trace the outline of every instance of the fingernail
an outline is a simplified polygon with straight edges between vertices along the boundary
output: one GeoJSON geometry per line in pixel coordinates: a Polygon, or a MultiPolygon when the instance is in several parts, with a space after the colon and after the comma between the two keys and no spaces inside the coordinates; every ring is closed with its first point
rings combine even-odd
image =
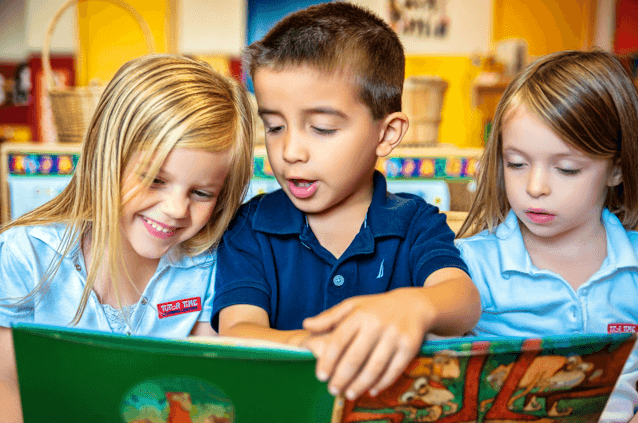
{"type": "Polygon", "coordinates": [[[318,371],[316,375],[318,379],[319,380],[323,382],[327,381],[328,377],[328,375],[323,371],[318,371]]]}
{"type": "Polygon", "coordinates": [[[369,391],[369,395],[372,397],[374,397],[378,394],[378,390],[376,389],[372,389],[369,391]]]}
{"type": "Polygon", "coordinates": [[[329,387],[329,391],[331,395],[336,396],[339,394],[339,390],[333,387],[329,387]]]}
{"type": "Polygon", "coordinates": [[[356,397],[356,395],[354,391],[350,390],[349,389],[346,393],[346,395],[347,399],[352,400],[354,400],[356,397]]]}

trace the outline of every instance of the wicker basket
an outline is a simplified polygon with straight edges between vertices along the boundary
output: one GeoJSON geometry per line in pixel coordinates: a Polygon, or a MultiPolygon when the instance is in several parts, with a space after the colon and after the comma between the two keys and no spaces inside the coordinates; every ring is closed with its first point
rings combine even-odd
{"type": "MultiPolygon", "coordinates": [[[[43,64],[44,74],[52,111],[58,141],[64,143],[81,143],[103,90],[105,86],[72,87],[60,88],[55,86],[50,62],[49,50],[52,36],[56,25],[63,13],[70,7],[82,0],[68,0],[56,13],[49,23],[45,35],[43,49],[43,64]]],[[[114,4],[128,11],[138,23],[144,35],[149,53],[153,53],[155,50],[153,37],[149,25],[138,12],[127,3],[120,0],[98,0],[100,1],[114,4]]]]}
{"type": "Polygon", "coordinates": [[[441,113],[444,96],[449,84],[438,76],[414,76],[406,79],[404,86],[402,102],[402,107],[409,119],[409,127],[400,145],[403,147],[427,147],[436,146],[438,141],[438,132],[441,119],[441,113]]]}

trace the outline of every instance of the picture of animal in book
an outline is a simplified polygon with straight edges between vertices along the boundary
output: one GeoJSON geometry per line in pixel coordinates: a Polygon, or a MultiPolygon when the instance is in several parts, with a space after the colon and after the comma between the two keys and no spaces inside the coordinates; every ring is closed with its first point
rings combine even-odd
{"type": "Polygon", "coordinates": [[[469,351],[443,351],[430,356],[420,356],[414,359],[392,386],[373,397],[366,394],[352,401],[336,402],[333,423],[375,422],[407,423],[416,422],[459,423],[501,423],[505,422],[568,423],[596,422],[632,348],[633,338],[621,343],[608,343],[593,347],[542,349],[539,340],[525,340],[519,354],[496,354],[491,352],[488,342],[473,342],[469,351]]]}
{"type": "Polygon", "coordinates": [[[206,381],[187,378],[177,377],[175,378],[164,378],[145,381],[137,385],[125,396],[122,406],[122,414],[126,423],[233,423],[235,419],[233,406],[220,389],[206,381]]]}

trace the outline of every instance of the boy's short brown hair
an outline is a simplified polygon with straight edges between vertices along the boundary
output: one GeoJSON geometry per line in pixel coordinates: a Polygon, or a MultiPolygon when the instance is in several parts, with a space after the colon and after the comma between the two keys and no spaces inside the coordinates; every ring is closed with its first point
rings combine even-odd
{"type": "Polygon", "coordinates": [[[289,66],[308,65],[325,72],[342,72],[353,77],[355,84],[359,87],[361,100],[370,108],[374,119],[380,119],[393,112],[400,111],[405,69],[405,58],[403,46],[397,35],[386,22],[365,8],[346,2],[332,2],[312,6],[288,15],[280,21],[259,41],[253,43],[245,49],[243,57],[244,67],[252,78],[257,70],[265,67],[276,70],[289,66]]]}

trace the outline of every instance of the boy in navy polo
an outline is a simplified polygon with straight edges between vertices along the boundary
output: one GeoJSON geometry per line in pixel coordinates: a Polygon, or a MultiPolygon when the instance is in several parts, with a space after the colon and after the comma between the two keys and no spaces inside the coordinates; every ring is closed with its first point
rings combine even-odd
{"type": "Polygon", "coordinates": [[[413,194],[388,194],[384,176],[374,169],[378,157],[387,156],[400,142],[408,127],[408,117],[400,111],[405,62],[403,48],[396,34],[383,20],[362,8],[344,1],[313,6],[283,18],[262,40],[248,47],[244,57],[254,84],[260,116],[265,125],[268,159],[282,190],[255,198],[243,206],[219,246],[212,325],[221,335],[267,339],[310,348],[317,358],[316,372],[319,380],[329,380],[329,391],[355,398],[368,389],[373,395],[391,384],[416,354],[428,332],[443,335],[461,335],[475,326],[480,313],[480,297],[453,242],[454,235],[437,209],[413,194]]]}

